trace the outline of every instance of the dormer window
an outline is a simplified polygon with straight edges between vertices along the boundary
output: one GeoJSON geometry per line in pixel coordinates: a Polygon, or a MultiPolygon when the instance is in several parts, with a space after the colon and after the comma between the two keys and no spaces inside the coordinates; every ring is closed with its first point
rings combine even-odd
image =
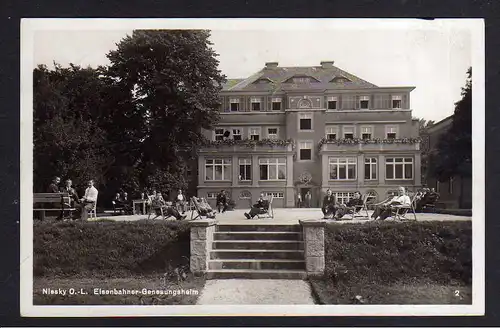
{"type": "Polygon", "coordinates": [[[314,83],[317,82],[321,82],[315,78],[311,76],[294,76],[285,81],[285,83],[304,84],[314,83]]]}
{"type": "Polygon", "coordinates": [[[261,78],[257,79],[254,83],[255,84],[268,84],[274,82],[268,78],[261,78]]]}
{"type": "Polygon", "coordinates": [[[329,82],[334,83],[343,83],[352,82],[352,81],[342,76],[339,76],[335,77],[329,82]]]}

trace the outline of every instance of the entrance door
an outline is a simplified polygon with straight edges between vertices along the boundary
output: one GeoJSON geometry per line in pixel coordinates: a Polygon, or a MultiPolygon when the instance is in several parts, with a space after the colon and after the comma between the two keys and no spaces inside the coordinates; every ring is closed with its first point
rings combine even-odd
{"type": "Polygon", "coordinates": [[[313,197],[311,188],[301,188],[300,190],[303,202],[303,207],[312,207],[313,201],[313,197]],[[309,191],[311,197],[309,199],[305,197],[309,191]]]}

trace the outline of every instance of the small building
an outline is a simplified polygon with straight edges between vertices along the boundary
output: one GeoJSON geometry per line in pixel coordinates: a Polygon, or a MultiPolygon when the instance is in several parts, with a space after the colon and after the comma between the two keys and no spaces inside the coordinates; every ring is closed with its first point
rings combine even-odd
{"type": "Polygon", "coordinates": [[[335,66],[333,61],[323,61],[319,66],[305,67],[281,67],[275,62],[268,63],[259,71],[247,78],[228,81],[220,94],[221,104],[221,119],[215,129],[203,132],[212,142],[199,150],[198,165],[198,197],[205,197],[214,204],[217,192],[224,188],[236,203],[236,208],[246,208],[259,197],[260,192],[274,196],[274,206],[279,207],[295,207],[298,195],[311,194],[311,206],[318,207],[327,189],[331,189],[341,202],[347,201],[355,191],[370,192],[373,200],[380,200],[395,192],[398,186],[404,186],[412,190],[421,187],[419,120],[413,120],[410,105],[410,93],[415,87],[381,87],[360,78],[335,66]]]}
{"type": "MultiPolygon", "coordinates": [[[[430,172],[426,172],[426,181],[429,188],[434,188],[440,195],[439,201],[436,205],[442,208],[449,208],[472,209],[472,177],[463,177],[457,176],[451,177],[447,181],[441,182],[436,179],[430,172]]],[[[453,121],[453,115],[452,115],[436,123],[427,129],[425,139],[427,143],[426,147],[432,152],[432,151],[437,149],[440,137],[449,131],[453,121]]]]}

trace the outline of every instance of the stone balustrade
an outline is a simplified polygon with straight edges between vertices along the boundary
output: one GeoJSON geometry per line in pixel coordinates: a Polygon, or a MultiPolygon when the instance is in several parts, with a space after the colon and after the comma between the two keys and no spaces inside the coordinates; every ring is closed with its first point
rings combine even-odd
{"type": "Polygon", "coordinates": [[[190,263],[190,269],[193,274],[198,275],[202,275],[207,271],[209,259],[213,241],[213,236],[216,226],[216,221],[211,219],[205,219],[201,220],[196,220],[191,223],[190,234],[190,246],[191,250],[190,263]]]}

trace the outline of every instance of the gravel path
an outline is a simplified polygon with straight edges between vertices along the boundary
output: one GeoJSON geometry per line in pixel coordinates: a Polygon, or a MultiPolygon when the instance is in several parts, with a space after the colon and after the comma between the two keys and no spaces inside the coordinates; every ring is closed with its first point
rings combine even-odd
{"type": "Polygon", "coordinates": [[[247,279],[224,279],[220,280],[207,280],[204,288],[198,300],[197,304],[202,305],[210,305],[225,304],[229,305],[244,304],[248,305],[269,304],[277,305],[286,304],[314,304],[311,292],[310,285],[305,281],[299,280],[247,279]]]}

